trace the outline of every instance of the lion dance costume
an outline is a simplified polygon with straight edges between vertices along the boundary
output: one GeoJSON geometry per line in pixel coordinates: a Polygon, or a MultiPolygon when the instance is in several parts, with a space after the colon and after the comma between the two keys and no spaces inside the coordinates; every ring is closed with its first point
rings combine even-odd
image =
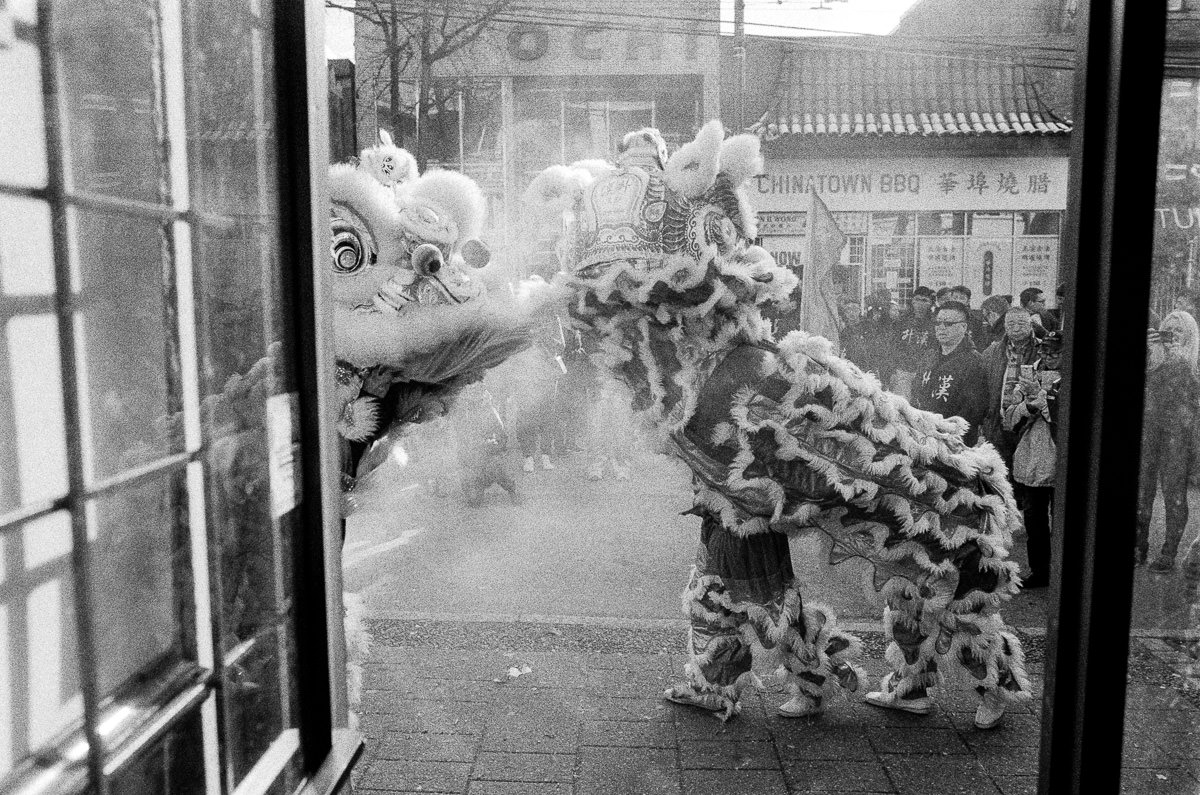
{"type": "Polygon", "coordinates": [[[865,675],[855,662],[862,644],[840,628],[831,609],[803,601],[792,570],[787,536],[821,532],[828,543],[831,564],[858,556],[874,565],[876,587],[884,598],[890,672],[870,702],[918,713],[929,710],[926,689],[949,677],[965,681],[983,697],[976,725],[996,725],[1007,704],[1031,697],[1020,642],[1004,623],[998,608],[1019,589],[1016,564],[1006,559],[1017,512],[1001,459],[990,446],[968,447],[961,441],[966,422],[918,410],[832,351],[829,341],[797,330],[776,343],[760,310],[788,299],[798,279],[754,244],[756,221],[741,185],[762,169],[758,138],[744,134],[725,139],[721,124],[712,121],[669,159],[656,130],[626,135],[617,165],[592,161],[546,169],[525,193],[528,212],[553,216],[566,211],[573,321],[600,335],[608,369],[633,389],[635,408],[644,411],[694,473],[693,513],[701,518],[701,544],[683,602],[691,623],[686,683],[667,690],[666,698],[716,711],[725,720],[738,712],[741,690],[754,680],[751,663],[775,669],[794,697],[780,709],[786,715],[816,714],[829,694],[865,690],[865,675]]]}

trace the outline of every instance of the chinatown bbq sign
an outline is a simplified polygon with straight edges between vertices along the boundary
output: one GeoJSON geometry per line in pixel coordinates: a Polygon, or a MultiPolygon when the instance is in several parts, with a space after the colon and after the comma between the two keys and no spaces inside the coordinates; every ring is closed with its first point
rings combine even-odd
{"type": "Polygon", "coordinates": [[[748,186],[750,200],[757,210],[783,212],[807,207],[809,193],[817,193],[832,211],[944,211],[963,210],[994,211],[1063,210],[1066,206],[1068,157],[996,157],[992,158],[954,158],[787,160],[768,161],[765,173],[751,180],[748,186]]]}

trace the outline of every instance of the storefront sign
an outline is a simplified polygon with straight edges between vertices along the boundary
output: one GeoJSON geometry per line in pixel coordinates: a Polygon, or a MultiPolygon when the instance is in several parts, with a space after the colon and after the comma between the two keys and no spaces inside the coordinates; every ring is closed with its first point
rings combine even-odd
{"type": "Polygon", "coordinates": [[[758,235],[763,236],[778,236],[782,235],[805,236],[807,212],[760,212],[758,216],[758,235]]]}
{"type": "Polygon", "coordinates": [[[1030,287],[1040,288],[1049,295],[1053,295],[1057,285],[1057,276],[1059,256],[1059,242],[1057,237],[1016,237],[1013,268],[1013,282],[1018,291],[1030,287]]]}
{"type": "MultiPolygon", "coordinates": [[[[968,238],[965,243],[965,252],[962,271],[963,277],[961,283],[972,290],[972,304],[977,307],[983,300],[992,295],[1015,295],[1020,289],[1014,290],[1013,269],[1013,238],[990,239],[982,238],[968,238]]],[[[1056,259],[1053,267],[1057,267],[1056,259]]]]}
{"type": "Polygon", "coordinates": [[[962,283],[962,256],[963,240],[960,236],[950,238],[921,238],[918,243],[918,281],[921,286],[928,286],[936,291],[942,287],[951,287],[962,283]]]}
{"type": "Polygon", "coordinates": [[[765,173],[751,180],[748,187],[751,203],[761,211],[803,210],[809,194],[816,192],[833,211],[906,210],[1063,210],[1066,206],[1068,157],[1058,157],[932,158],[891,159],[879,158],[824,160],[768,160],[765,173]]]}

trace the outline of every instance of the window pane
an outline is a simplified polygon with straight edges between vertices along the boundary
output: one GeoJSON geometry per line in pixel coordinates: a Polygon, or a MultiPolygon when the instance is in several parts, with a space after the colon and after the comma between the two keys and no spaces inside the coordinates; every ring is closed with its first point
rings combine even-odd
{"type": "Polygon", "coordinates": [[[166,655],[181,656],[185,645],[184,631],[190,632],[192,602],[185,479],[181,470],[88,502],[88,528],[91,547],[90,608],[96,622],[96,655],[100,692],[106,695],[166,655]]]}
{"type": "Polygon", "coordinates": [[[11,196],[0,196],[0,292],[7,296],[50,295],[54,292],[53,245],[51,235],[49,206],[43,201],[11,196]]]}
{"type": "Polygon", "coordinates": [[[157,5],[140,0],[72,2],[69,12],[56,15],[55,45],[62,63],[66,113],[71,122],[67,127],[70,183],[73,189],[150,202],[164,201],[164,148],[161,141],[162,107],[154,73],[161,70],[161,36],[157,29],[157,5]]]}
{"type": "Polygon", "coordinates": [[[47,181],[47,171],[44,132],[44,121],[39,52],[35,39],[36,8],[34,3],[10,3],[5,10],[10,26],[6,34],[0,32],[0,73],[6,77],[0,81],[0,150],[6,154],[0,160],[0,183],[28,187],[44,187],[47,181]]]}
{"type": "MultiPolygon", "coordinates": [[[[1200,195],[1200,79],[1167,79],[1163,85],[1151,286],[1137,531],[1122,787],[1123,792],[1144,792],[1155,786],[1164,792],[1193,792],[1196,788],[1193,772],[1200,755],[1200,721],[1195,710],[1198,674],[1196,630],[1200,625],[1200,538],[1200,518],[1195,510],[1196,486],[1200,471],[1194,460],[1194,431],[1200,421],[1200,382],[1197,378],[1197,252],[1200,247],[1197,200],[1200,195]]],[[[1172,30],[1177,19],[1168,18],[1168,53],[1181,34],[1172,30]]]]}
{"type": "Polygon", "coordinates": [[[75,251],[82,275],[82,290],[78,305],[82,312],[80,351],[83,406],[90,432],[86,437],[90,478],[100,479],[181,448],[183,439],[164,433],[159,420],[178,410],[178,353],[175,329],[167,321],[168,307],[172,305],[171,282],[164,281],[164,272],[170,274],[169,241],[159,223],[90,211],[74,211],[75,251]]]}
{"type": "Polygon", "coordinates": [[[11,510],[23,505],[64,495],[67,488],[65,437],[56,317],[48,314],[16,316],[6,323],[0,358],[0,372],[5,375],[4,393],[0,400],[7,416],[0,418],[0,446],[9,451],[0,464],[0,511],[11,510]]]}
{"type": "Polygon", "coordinates": [[[83,714],[78,678],[73,580],[71,574],[71,534],[69,514],[58,512],[8,531],[2,538],[0,553],[4,561],[4,578],[0,582],[0,777],[31,753],[83,714]]]}
{"type": "Polygon", "coordinates": [[[203,753],[204,747],[200,713],[196,711],[111,779],[109,792],[113,795],[201,795],[207,791],[203,753]]]}

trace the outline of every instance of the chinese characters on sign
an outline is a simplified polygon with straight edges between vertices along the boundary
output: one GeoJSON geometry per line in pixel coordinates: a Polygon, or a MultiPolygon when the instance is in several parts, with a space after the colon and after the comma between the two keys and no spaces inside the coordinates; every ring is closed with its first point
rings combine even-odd
{"type": "Polygon", "coordinates": [[[1014,294],[1012,259],[1013,243],[1011,238],[988,239],[984,238],[971,238],[966,241],[961,283],[972,289],[973,302],[977,306],[984,299],[992,295],[1014,294]]]}
{"type": "Polygon", "coordinates": [[[1038,287],[1050,295],[1056,289],[1059,254],[1059,242],[1057,238],[1049,237],[1036,237],[1032,238],[1017,238],[1014,256],[1013,277],[1014,283],[1021,290],[1027,287],[1038,287]]]}
{"type": "Polygon", "coordinates": [[[919,284],[936,290],[942,287],[949,287],[962,283],[962,238],[922,238],[919,242],[918,264],[919,268],[919,284]]]}
{"type": "Polygon", "coordinates": [[[1023,191],[1016,173],[1012,170],[1001,170],[990,174],[982,170],[961,174],[951,171],[941,172],[936,185],[943,196],[971,193],[981,197],[991,193],[1017,196],[1023,193],[1045,194],[1050,192],[1051,176],[1045,171],[1028,174],[1027,186],[1023,191]]]}

